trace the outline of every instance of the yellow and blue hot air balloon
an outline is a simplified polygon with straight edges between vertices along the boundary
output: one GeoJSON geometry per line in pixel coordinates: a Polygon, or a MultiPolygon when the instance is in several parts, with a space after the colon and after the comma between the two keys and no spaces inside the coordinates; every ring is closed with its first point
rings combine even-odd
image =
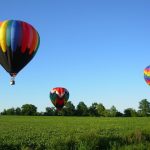
{"type": "Polygon", "coordinates": [[[26,66],[29,63],[36,53],[39,46],[40,40],[39,34],[38,33],[34,27],[27,23],[23,21],[15,20],[7,20],[0,23],[0,62],[3,67],[10,75],[12,77],[11,84],[13,84],[15,83],[14,78],[22,68],[26,66]]]}
{"type": "Polygon", "coordinates": [[[144,69],[144,78],[147,84],[150,85],[150,65],[148,66],[144,69]]]}

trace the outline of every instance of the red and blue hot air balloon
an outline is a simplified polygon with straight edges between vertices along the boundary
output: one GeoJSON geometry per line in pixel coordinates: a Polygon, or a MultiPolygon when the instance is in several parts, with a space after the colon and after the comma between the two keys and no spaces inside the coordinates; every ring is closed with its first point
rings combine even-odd
{"type": "Polygon", "coordinates": [[[13,84],[15,83],[14,79],[15,77],[21,69],[27,65],[35,55],[39,46],[40,40],[39,34],[38,33],[34,27],[27,23],[23,21],[15,20],[7,20],[0,23],[0,62],[4,69],[9,73],[12,78],[12,79],[10,83],[13,84]]]}
{"type": "Polygon", "coordinates": [[[69,93],[67,89],[62,87],[55,87],[57,88],[53,88],[50,92],[50,97],[51,101],[53,104],[57,109],[57,110],[61,110],[63,107],[67,102],[69,98],[69,93]]]}

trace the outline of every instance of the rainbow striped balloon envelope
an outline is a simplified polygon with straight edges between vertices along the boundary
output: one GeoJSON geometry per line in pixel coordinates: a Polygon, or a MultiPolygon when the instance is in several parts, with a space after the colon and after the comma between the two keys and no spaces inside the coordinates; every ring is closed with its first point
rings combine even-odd
{"type": "Polygon", "coordinates": [[[18,73],[20,71],[30,62],[35,55],[39,46],[40,40],[39,34],[38,33],[36,29],[31,25],[30,24],[23,21],[17,20],[6,20],[2,22],[0,22],[0,63],[5,70],[11,75],[9,76],[15,77],[18,73]]]}
{"type": "Polygon", "coordinates": [[[150,65],[148,66],[144,69],[144,78],[147,84],[150,85],[150,65]]]}

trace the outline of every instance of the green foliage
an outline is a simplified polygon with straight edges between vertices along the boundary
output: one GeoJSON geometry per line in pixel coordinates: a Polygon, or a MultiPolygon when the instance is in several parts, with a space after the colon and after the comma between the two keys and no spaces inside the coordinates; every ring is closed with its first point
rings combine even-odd
{"type": "Polygon", "coordinates": [[[147,101],[147,99],[144,99],[140,101],[139,104],[139,108],[140,110],[139,109],[140,116],[149,116],[150,114],[150,102],[147,101]]]}
{"type": "Polygon", "coordinates": [[[75,114],[75,106],[71,103],[73,102],[69,101],[67,103],[62,110],[63,117],[64,116],[74,116],[75,114]]]}
{"type": "Polygon", "coordinates": [[[55,108],[53,107],[46,107],[46,111],[44,115],[47,116],[54,116],[55,114],[55,108]]]}
{"type": "Polygon", "coordinates": [[[89,116],[98,116],[97,105],[99,104],[95,103],[92,103],[92,106],[89,107],[89,116]]]}
{"type": "Polygon", "coordinates": [[[135,109],[131,108],[128,108],[124,110],[124,116],[127,117],[137,117],[138,115],[135,109]]]}
{"type": "Polygon", "coordinates": [[[113,106],[109,109],[105,109],[104,112],[104,116],[107,117],[116,117],[117,116],[117,112],[118,112],[115,106],[113,106]]]}
{"type": "Polygon", "coordinates": [[[127,108],[124,110],[124,114],[118,111],[114,105],[109,109],[106,109],[102,103],[91,103],[93,104],[89,107],[83,102],[79,102],[79,103],[75,109],[75,107],[71,101],[68,101],[64,107],[62,108],[64,109],[59,110],[54,107],[46,107],[45,112],[37,112],[37,107],[31,104],[24,104],[21,108],[17,107],[16,109],[14,108],[4,109],[2,113],[1,111],[1,115],[19,115],[36,116],[34,115],[43,116],[84,116],[103,117],[142,117],[146,117],[150,116],[150,102],[146,100],[148,99],[144,99],[139,102],[139,110],[136,111],[135,109],[131,108],[127,108]]]}
{"type": "Polygon", "coordinates": [[[64,117],[62,116],[58,117],[50,116],[52,117],[44,116],[46,117],[40,116],[7,116],[0,116],[0,150],[61,150],[91,150],[104,149],[113,150],[120,149],[118,150],[131,149],[146,149],[150,147],[150,122],[149,118],[142,117],[138,118],[135,117],[131,118],[119,118],[85,117],[64,117]]]}
{"type": "Polygon", "coordinates": [[[16,116],[17,115],[21,115],[22,113],[21,108],[17,107],[15,111],[16,116]]]}
{"type": "Polygon", "coordinates": [[[110,117],[115,117],[118,111],[117,110],[115,106],[113,105],[110,109],[110,117]]]}
{"type": "Polygon", "coordinates": [[[5,115],[15,115],[15,109],[13,108],[9,108],[11,109],[4,109],[4,111],[0,114],[5,115]]]}
{"type": "Polygon", "coordinates": [[[97,108],[98,116],[105,116],[105,106],[104,108],[103,103],[102,105],[101,103],[97,105],[97,108]]]}
{"type": "Polygon", "coordinates": [[[37,107],[31,104],[26,104],[21,107],[22,109],[22,115],[26,115],[33,116],[37,114],[37,107]]]}
{"type": "Polygon", "coordinates": [[[79,102],[78,106],[77,104],[76,114],[79,116],[88,116],[88,108],[84,102],[79,102]]]}

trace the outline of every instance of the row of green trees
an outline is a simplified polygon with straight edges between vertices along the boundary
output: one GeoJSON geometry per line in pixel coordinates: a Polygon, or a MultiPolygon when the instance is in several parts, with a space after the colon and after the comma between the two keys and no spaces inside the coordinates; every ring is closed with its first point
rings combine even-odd
{"type": "Polygon", "coordinates": [[[61,111],[59,111],[53,107],[46,107],[45,112],[37,112],[37,107],[31,104],[24,104],[20,109],[19,107],[15,108],[4,109],[1,113],[1,115],[23,115],[36,116],[34,115],[41,116],[55,116],[59,115],[64,116],[85,116],[108,117],[135,117],[150,116],[150,102],[146,99],[144,99],[139,102],[139,110],[136,111],[136,110],[132,108],[128,108],[124,110],[124,113],[119,112],[116,108],[117,107],[113,106],[109,109],[106,109],[102,103],[94,103],[89,107],[83,102],[79,102],[79,103],[76,108],[71,101],[68,101],[67,103],[61,111]]]}

